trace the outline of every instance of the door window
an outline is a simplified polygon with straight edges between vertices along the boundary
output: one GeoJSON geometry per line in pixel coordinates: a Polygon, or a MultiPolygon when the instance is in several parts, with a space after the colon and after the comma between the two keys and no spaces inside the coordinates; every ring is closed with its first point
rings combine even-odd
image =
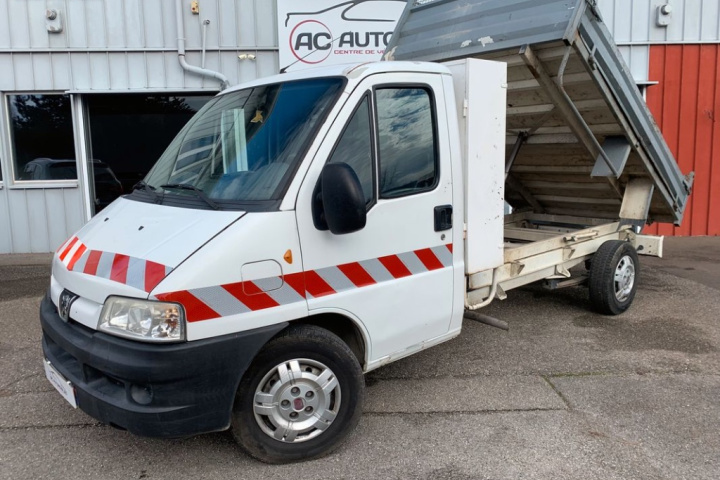
{"type": "Polygon", "coordinates": [[[380,172],[380,198],[393,198],[415,194],[433,189],[437,183],[438,177],[436,139],[430,95],[425,88],[381,88],[376,90],[378,143],[380,172]]]}
{"type": "Polygon", "coordinates": [[[343,162],[352,167],[360,180],[367,205],[371,204],[374,199],[373,164],[369,107],[369,97],[366,96],[353,114],[337,144],[330,158],[329,163],[336,163],[343,162]]]}

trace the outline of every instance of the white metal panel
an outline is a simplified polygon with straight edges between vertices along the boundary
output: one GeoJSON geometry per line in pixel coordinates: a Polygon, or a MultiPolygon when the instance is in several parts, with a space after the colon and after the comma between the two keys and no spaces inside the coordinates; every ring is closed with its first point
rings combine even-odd
{"type": "Polygon", "coordinates": [[[7,55],[0,54],[0,72],[5,72],[0,75],[0,91],[5,90],[11,90],[15,89],[14,74],[13,70],[14,68],[12,55],[7,54],[7,55]]]}
{"type": "Polygon", "coordinates": [[[87,21],[85,13],[85,2],[79,2],[72,1],[66,2],[65,11],[65,24],[68,46],[74,48],[84,48],[88,46],[85,25],[87,21]]]}
{"type": "MultiPolygon", "coordinates": [[[[251,2],[241,2],[240,7],[236,13],[236,17],[238,36],[238,46],[249,46],[262,45],[256,42],[257,34],[256,27],[256,23],[261,20],[257,18],[256,6],[251,2]]],[[[275,5],[275,2],[259,2],[262,4],[270,4],[275,5]]]]}
{"type": "Polygon", "coordinates": [[[108,55],[109,75],[109,88],[115,90],[121,90],[127,87],[129,80],[129,76],[127,60],[127,55],[108,55]]]}
{"type": "Polygon", "coordinates": [[[140,0],[125,0],[121,3],[123,4],[125,19],[124,31],[125,37],[125,46],[132,48],[141,48],[145,46],[145,26],[141,3],[156,3],[154,2],[143,2],[140,0]]]}
{"type": "MultiPolygon", "coordinates": [[[[52,251],[56,249],[68,238],[70,234],[67,230],[67,222],[64,221],[67,207],[65,203],[64,192],[71,189],[49,189],[45,191],[45,203],[44,208],[47,216],[50,221],[47,222],[48,251],[52,251]]],[[[75,207],[73,202],[70,207],[75,207]]],[[[83,211],[79,207],[77,211],[83,211]]]]}
{"type": "Polygon", "coordinates": [[[0,254],[12,252],[12,246],[11,229],[9,215],[9,210],[7,196],[7,188],[3,188],[0,192],[0,254]]]}
{"type": "Polygon", "coordinates": [[[29,235],[29,251],[34,253],[50,251],[48,232],[48,224],[50,220],[47,216],[47,211],[45,207],[45,189],[25,189],[27,212],[26,211],[29,235]]]}
{"type": "Polygon", "coordinates": [[[126,58],[128,75],[128,80],[127,89],[139,89],[147,86],[147,77],[146,68],[145,53],[130,53],[126,54],[126,58]]]}
{"type": "MultiPolygon", "coordinates": [[[[10,48],[11,44],[10,25],[10,18],[7,14],[5,15],[0,15],[0,48],[10,48]]],[[[8,12],[8,0],[0,0],[0,12],[8,12]]]]}
{"type": "MultiPolygon", "coordinates": [[[[34,48],[41,48],[49,46],[49,34],[46,28],[45,18],[46,14],[46,2],[34,1],[27,1],[21,2],[26,4],[27,12],[28,28],[30,45],[34,48]]],[[[14,20],[11,16],[11,21],[15,21],[14,20]]]]}
{"type": "Polygon", "coordinates": [[[220,0],[221,15],[218,19],[219,25],[219,45],[226,47],[233,47],[238,45],[237,27],[236,20],[238,13],[237,14],[236,2],[229,0],[220,0]]]}
{"type": "Polygon", "coordinates": [[[702,2],[702,7],[700,31],[700,41],[716,41],[720,40],[720,1],[712,1],[706,0],[702,2]]]}
{"type": "Polygon", "coordinates": [[[92,88],[91,81],[90,63],[89,62],[88,54],[82,53],[70,54],[70,66],[72,74],[72,89],[88,89],[92,88]]]}
{"type": "Polygon", "coordinates": [[[61,53],[50,54],[51,59],[53,84],[53,90],[58,90],[65,91],[70,89],[72,85],[72,74],[70,68],[70,58],[69,54],[61,53]]]}
{"type": "Polygon", "coordinates": [[[54,88],[53,83],[53,77],[52,64],[49,53],[32,54],[33,73],[33,77],[35,80],[34,88],[38,90],[51,90],[54,88]]]}
{"type": "Polygon", "coordinates": [[[720,0],[599,0],[598,4],[603,18],[618,44],[718,42],[720,38],[720,0]],[[668,27],[657,26],[657,9],[664,4],[670,4],[673,9],[668,27]]]}
{"type": "Polygon", "coordinates": [[[142,13],[142,23],[143,29],[141,33],[144,37],[144,46],[147,48],[155,48],[164,46],[164,36],[165,22],[159,21],[162,17],[162,4],[158,1],[142,1],[141,9],[142,13]]]}
{"type": "Polygon", "coordinates": [[[35,83],[33,66],[31,54],[27,54],[23,55],[13,55],[13,70],[15,81],[15,88],[26,90],[32,90],[36,89],[35,83]]]}
{"type": "Polygon", "coordinates": [[[465,263],[466,275],[501,266],[504,262],[503,251],[503,216],[498,214],[504,206],[505,125],[507,66],[503,63],[472,59],[444,63],[452,72],[455,92],[461,147],[463,151],[463,164],[465,187],[465,213],[466,233],[465,263]]]}
{"type": "Polygon", "coordinates": [[[634,79],[638,82],[644,82],[648,80],[649,50],[649,46],[645,45],[634,45],[630,46],[622,46],[618,48],[621,53],[623,58],[628,65],[634,79]]]}
{"type": "Polygon", "coordinates": [[[109,75],[110,77],[108,54],[102,53],[89,53],[88,57],[90,69],[90,73],[91,81],[90,80],[91,89],[100,90],[107,90],[110,86],[109,75]]]}
{"type": "MultiPolygon", "coordinates": [[[[87,0],[82,2],[85,9],[85,21],[82,25],[86,32],[86,47],[102,48],[107,46],[107,41],[106,36],[107,28],[105,22],[105,8],[103,0],[87,0]]],[[[80,25],[75,26],[80,27],[80,25]]]]}
{"type": "Polygon", "coordinates": [[[145,55],[146,64],[147,84],[147,88],[161,88],[165,85],[167,76],[164,61],[164,56],[162,53],[150,52],[145,55]]]}
{"type": "Polygon", "coordinates": [[[28,214],[26,194],[27,190],[18,190],[14,189],[8,191],[8,202],[10,213],[10,229],[14,253],[30,253],[30,230],[28,218],[28,214]]]}
{"type": "MultiPolygon", "coordinates": [[[[126,37],[125,25],[127,21],[125,17],[125,10],[124,6],[127,0],[105,2],[104,3],[107,46],[110,48],[122,48],[128,46],[128,40],[126,37]]],[[[135,31],[141,30],[135,26],[135,31]]]]}
{"type": "Polygon", "coordinates": [[[7,8],[6,12],[9,19],[9,29],[10,33],[11,47],[17,48],[20,47],[30,47],[30,34],[28,24],[27,2],[22,1],[8,0],[7,8]]]}
{"type": "Polygon", "coordinates": [[[276,2],[270,1],[256,1],[255,24],[256,31],[255,38],[257,41],[256,45],[261,46],[276,46],[277,40],[277,23],[276,19],[277,13],[276,2]]]}

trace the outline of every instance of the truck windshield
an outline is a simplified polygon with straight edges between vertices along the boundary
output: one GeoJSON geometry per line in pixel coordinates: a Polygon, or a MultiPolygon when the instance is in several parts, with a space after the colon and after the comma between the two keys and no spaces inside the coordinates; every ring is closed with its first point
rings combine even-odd
{"type": "Polygon", "coordinates": [[[191,119],[163,154],[147,176],[144,183],[157,192],[164,191],[163,197],[176,195],[193,196],[200,190],[206,197],[226,206],[248,202],[254,203],[280,200],[317,129],[343,88],[343,78],[321,78],[260,86],[223,94],[212,100],[191,119]]]}

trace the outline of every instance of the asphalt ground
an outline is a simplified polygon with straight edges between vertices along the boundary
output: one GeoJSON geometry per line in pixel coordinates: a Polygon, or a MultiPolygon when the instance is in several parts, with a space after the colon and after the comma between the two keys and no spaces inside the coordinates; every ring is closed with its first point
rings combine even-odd
{"type": "Polygon", "coordinates": [[[102,425],[67,404],[45,379],[41,362],[38,302],[48,283],[47,257],[0,258],[0,478],[146,479],[221,478],[306,479],[353,478],[492,479],[720,479],[720,238],[698,239],[666,239],[666,259],[641,259],[640,287],[633,307],[621,317],[606,317],[590,312],[586,289],[579,287],[550,292],[534,286],[512,291],[506,301],[493,303],[485,312],[510,323],[509,333],[466,320],[463,333],[456,339],[368,374],[365,412],[358,428],[338,451],[325,459],[293,465],[267,466],[244,456],[227,431],[183,440],[148,440],[102,425]]]}

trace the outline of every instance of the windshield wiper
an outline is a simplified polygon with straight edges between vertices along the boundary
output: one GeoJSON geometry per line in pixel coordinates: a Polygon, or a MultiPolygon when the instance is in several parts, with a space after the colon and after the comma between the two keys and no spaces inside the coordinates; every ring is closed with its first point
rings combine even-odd
{"type": "Polygon", "coordinates": [[[156,203],[160,203],[162,196],[157,192],[157,188],[151,185],[146,183],[145,181],[141,180],[131,187],[133,191],[138,190],[142,190],[152,195],[156,203]]]}
{"type": "Polygon", "coordinates": [[[189,184],[179,183],[174,183],[172,184],[165,184],[160,186],[160,188],[171,189],[178,189],[192,191],[196,194],[196,196],[202,200],[214,210],[218,210],[220,206],[209,198],[204,192],[204,191],[194,186],[189,184]]]}

